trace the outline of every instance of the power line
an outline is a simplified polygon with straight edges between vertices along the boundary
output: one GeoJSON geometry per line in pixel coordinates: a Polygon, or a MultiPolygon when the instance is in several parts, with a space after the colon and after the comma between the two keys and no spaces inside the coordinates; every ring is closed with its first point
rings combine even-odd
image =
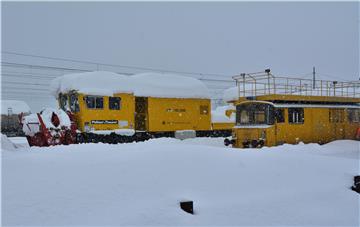
{"type": "Polygon", "coordinates": [[[28,54],[16,52],[8,51],[2,51],[2,53],[20,56],[32,57],[51,60],[56,60],[60,61],[73,62],[86,64],[90,64],[98,67],[99,69],[99,66],[106,66],[123,68],[140,70],[151,71],[166,72],[171,73],[175,73],[193,75],[200,75],[219,76],[230,76],[232,75],[217,74],[207,73],[191,72],[183,71],[171,70],[155,68],[146,67],[132,66],[125,65],[111,64],[95,62],[73,59],[65,58],[53,57],[38,55],[28,54]]]}

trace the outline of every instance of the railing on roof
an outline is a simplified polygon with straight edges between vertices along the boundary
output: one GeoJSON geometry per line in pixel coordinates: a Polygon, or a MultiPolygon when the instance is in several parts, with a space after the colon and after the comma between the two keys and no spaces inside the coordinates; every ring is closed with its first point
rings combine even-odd
{"type": "Polygon", "coordinates": [[[276,94],[287,95],[321,96],[342,97],[351,97],[360,98],[360,81],[343,82],[339,81],[316,80],[299,78],[275,76],[271,73],[269,68],[263,72],[249,73],[243,73],[233,77],[238,87],[238,96],[241,97],[251,96],[268,95],[276,94]]]}

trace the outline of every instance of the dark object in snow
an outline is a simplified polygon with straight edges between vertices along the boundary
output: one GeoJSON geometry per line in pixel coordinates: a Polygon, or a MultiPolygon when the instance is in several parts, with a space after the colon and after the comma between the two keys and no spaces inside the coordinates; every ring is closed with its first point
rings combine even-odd
{"type": "Polygon", "coordinates": [[[354,176],[354,185],[350,188],[353,190],[359,193],[360,193],[360,176],[354,176]]]}
{"type": "Polygon", "coordinates": [[[180,205],[181,209],[188,213],[193,214],[193,201],[183,201],[185,202],[180,202],[180,205]]]}

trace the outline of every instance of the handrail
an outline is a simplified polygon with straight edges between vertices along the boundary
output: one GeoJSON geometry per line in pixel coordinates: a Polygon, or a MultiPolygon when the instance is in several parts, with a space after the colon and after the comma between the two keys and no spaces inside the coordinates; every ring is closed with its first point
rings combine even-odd
{"type": "Polygon", "coordinates": [[[360,81],[339,81],[319,80],[315,80],[302,78],[279,76],[275,76],[271,74],[269,68],[263,72],[249,73],[244,73],[231,77],[235,80],[238,87],[238,93],[239,97],[249,95],[253,96],[271,94],[285,94],[308,95],[340,97],[360,97],[360,81]]]}

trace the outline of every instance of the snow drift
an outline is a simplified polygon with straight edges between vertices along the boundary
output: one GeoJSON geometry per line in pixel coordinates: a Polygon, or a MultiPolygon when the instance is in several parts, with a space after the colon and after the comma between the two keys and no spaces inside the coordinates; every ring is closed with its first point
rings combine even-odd
{"type": "Polygon", "coordinates": [[[2,179],[2,220],[4,225],[61,226],[89,225],[108,226],[134,225],[191,226],[325,226],[359,226],[359,194],[349,189],[353,182],[353,176],[359,174],[359,141],[338,141],[321,146],[316,144],[285,145],[271,148],[253,149],[240,149],[224,148],[222,138],[199,138],[181,141],[163,138],[140,143],[112,145],[106,144],[91,144],[60,146],[44,148],[17,149],[17,152],[2,151],[3,174],[2,179]],[[190,215],[179,208],[179,201],[193,200],[195,215],[190,215]]]}

